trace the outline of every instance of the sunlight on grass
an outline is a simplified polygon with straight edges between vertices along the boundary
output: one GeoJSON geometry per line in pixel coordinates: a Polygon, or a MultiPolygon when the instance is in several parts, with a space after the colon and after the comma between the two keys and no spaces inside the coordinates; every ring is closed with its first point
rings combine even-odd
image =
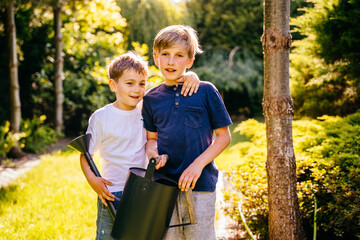
{"type": "Polygon", "coordinates": [[[236,146],[237,143],[242,142],[248,141],[247,137],[243,135],[240,135],[239,132],[234,132],[234,130],[240,122],[234,122],[230,127],[231,135],[232,139],[230,145],[222,152],[220,156],[217,157],[215,161],[217,166],[221,170],[226,170],[230,168],[234,167],[240,164],[239,159],[240,159],[239,154],[238,148],[236,146]]]}
{"type": "Polygon", "coordinates": [[[79,154],[73,151],[69,151],[64,153],[57,152],[57,153],[43,156],[41,164],[37,165],[23,177],[11,185],[4,189],[0,189],[0,239],[40,239],[94,239],[96,226],[96,195],[91,189],[82,173],[79,163],[79,154]]]}

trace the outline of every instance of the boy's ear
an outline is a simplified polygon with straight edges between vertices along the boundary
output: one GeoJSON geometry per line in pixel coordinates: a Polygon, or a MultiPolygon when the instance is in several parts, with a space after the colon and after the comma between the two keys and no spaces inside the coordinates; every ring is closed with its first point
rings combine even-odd
{"type": "Polygon", "coordinates": [[[109,86],[112,92],[115,92],[116,90],[116,83],[114,79],[110,79],[109,82],[109,86]]]}
{"type": "Polygon", "coordinates": [[[191,57],[193,58],[190,58],[186,66],[187,69],[188,67],[188,69],[192,67],[193,63],[194,63],[195,57],[191,57]]]}
{"type": "Polygon", "coordinates": [[[159,63],[158,56],[154,51],[153,58],[154,56],[154,61],[155,65],[159,67],[159,63]]]}

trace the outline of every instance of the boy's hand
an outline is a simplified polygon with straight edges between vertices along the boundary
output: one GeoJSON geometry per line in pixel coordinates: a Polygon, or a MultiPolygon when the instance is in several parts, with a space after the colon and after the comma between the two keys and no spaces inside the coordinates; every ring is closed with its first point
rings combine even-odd
{"type": "Polygon", "coordinates": [[[157,169],[158,169],[165,166],[165,165],[169,158],[167,154],[163,154],[158,157],[159,160],[155,167],[157,169]]]}
{"type": "Polygon", "coordinates": [[[193,72],[189,71],[190,72],[186,72],[182,77],[177,80],[178,83],[183,83],[183,86],[181,90],[181,94],[185,97],[186,97],[188,93],[190,97],[194,92],[196,94],[199,87],[200,81],[200,80],[197,75],[193,72]]]}
{"type": "Polygon", "coordinates": [[[94,177],[89,178],[91,179],[88,179],[90,185],[97,194],[98,194],[99,198],[106,207],[107,205],[105,198],[106,199],[112,201],[116,200],[115,199],[115,196],[107,189],[106,185],[113,186],[113,183],[103,178],[99,177],[96,177],[95,174],[94,177]]]}
{"type": "Polygon", "coordinates": [[[159,156],[160,155],[156,154],[152,156],[149,158],[154,158],[158,161],[157,162],[155,166],[155,169],[158,169],[164,166],[165,166],[165,165],[169,158],[167,154],[163,154],[159,156]]]}
{"type": "Polygon", "coordinates": [[[198,165],[194,162],[182,173],[182,174],[179,179],[178,185],[182,192],[183,191],[188,191],[191,186],[191,189],[194,189],[195,186],[197,181],[201,175],[203,168],[202,166],[198,165]]]}

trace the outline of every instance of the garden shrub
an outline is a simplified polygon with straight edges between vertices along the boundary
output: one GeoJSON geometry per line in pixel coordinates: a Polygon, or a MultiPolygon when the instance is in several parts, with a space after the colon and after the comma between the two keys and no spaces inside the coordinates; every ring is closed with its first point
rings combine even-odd
{"type": "Polygon", "coordinates": [[[23,148],[26,152],[39,153],[44,152],[47,146],[51,145],[57,142],[57,139],[63,135],[52,128],[51,128],[49,124],[45,124],[46,116],[42,114],[39,118],[35,116],[31,119],[22,120],[21,127],[21,131],[25,134],[25,138],[21,139],[21,144],[23,148]]]}
{"type": "Polygon", "coordinates": [[[15,144],[17,142],[22,138],[26,136],[25,133],[19,132],[21,133],[14,133],[11,131],[10,130],[10,122],[6,120],[5,125],[1,126],[0,127],[0,159],[6,157],[6,155],[11,149],[15,144]]]}
{"type": "MultiPolygon", "coordinates": [[[[303,223],[307,237],[311,238],[313,232],[314,196],[316,196],[318,207],[317,214],[318,224],[317,239],[358,239],[360,231],[359,219],[360,213],[360,110],[358,112],[343,118],[337,117],[324,116],[314,120],[298,120],[293,122],[293,131],[294,147],[297,164],[297,174],[298,194],[303,223]]],[[[244,162],[235,169],[229,170],[227,175],[238,193],[226,192],[226,199],[232,203],[230,207],[225,208],[226,212],[240,223],[241,221],[237,206],[238,201],[242,200],[242,209],[250,227],[262,239],[266,239],[268,235],[267,224],[268,213],[267,204],[267,183],[265,166],[266,162],[266,139],[265,124],[257,123],[254,119],[240,123],[237,130],[249,138],[250,142],[239,143],[237,147],[244,162]]]]}

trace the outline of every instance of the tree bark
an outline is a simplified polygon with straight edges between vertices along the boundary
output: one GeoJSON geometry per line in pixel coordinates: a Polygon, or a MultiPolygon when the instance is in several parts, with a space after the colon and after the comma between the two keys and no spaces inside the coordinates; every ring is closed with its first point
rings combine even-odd
{"type": "Polygon", "coordinates": [[[18,133],[20,129],[21,112],[20,91],[18,76],[18,65],[17,52],[16,35],[16,31],[14,11],[14,5],[12,1],[6,1],[7,23],[8,46],[9,68],[9,72],[10,90],[9,88],[10,94],[10,128],[14,133],[18,133]]]}
{"type": "Polygon", "coordinates": [[[56,5],[53,9],[54,13],[54,17],[55,39],[55,47],[56,51],[55,56],[55,84],[56,106],[56,130],[60,132],[63,128],[63,98],[64,100],[63,93],[63,71],[62,40],[61,25],[62,27],[61,14],[61,7],[56,5]]]}
{"type": "Polygon", "coordinates": [[[290,11],[290,0],[265,0],[264,9],[264,32],[261,40],[262,42],[264,54],[264,81],[263,112],[266,123],[267,149],[267,161],[266,165],[268,181],[269,225],[269,236],[270,240],[277,240],[281,239],[292,240],[306,239],[303,229],[302,224],[297,194],[296,171],[296,164],[293,146],[292,132],[293,104],[289,88],[289,55],[291,43],[291,37],[289,25],[290,11]]]}
{"type": "MultiPolygon", "coordinates": [[[[14,133],[19,133],[20,129],[21,119],[21,111],[20,90],[18,76],[18,62],[17,53],[16,34],[16,30],[14,10],[14,5],[13,1],[5,1],[6,12],[8,48],[9,75],[9,83],[10,111],[10,130],[14,133]]],[[[8,154],[8,156],[16,158],[21,157],[25,155],[21,150],[18,143],[15,143],[15,145],[8,154]]]]}

